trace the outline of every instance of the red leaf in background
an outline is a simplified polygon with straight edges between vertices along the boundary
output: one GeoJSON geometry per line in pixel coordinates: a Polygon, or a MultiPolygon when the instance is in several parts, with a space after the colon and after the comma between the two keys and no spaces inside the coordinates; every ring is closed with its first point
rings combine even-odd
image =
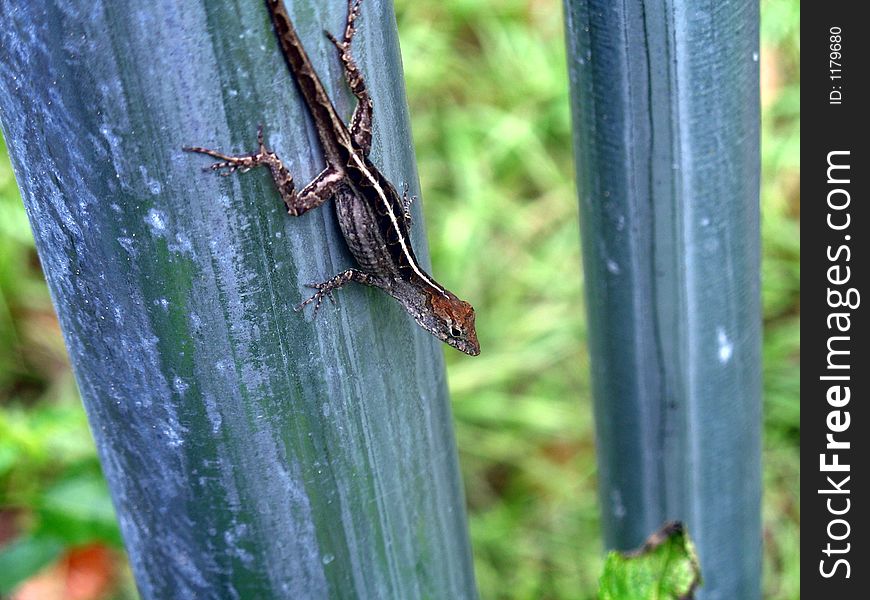
{"type": "Polygon", "coordinates": [[[23,584],[13,596],[13,600],[101,600],[112,590],[115,578],[116,562],[113,552],[103,545],[94,544],[69,550],[56,564],[46,569],[23,584]]]}

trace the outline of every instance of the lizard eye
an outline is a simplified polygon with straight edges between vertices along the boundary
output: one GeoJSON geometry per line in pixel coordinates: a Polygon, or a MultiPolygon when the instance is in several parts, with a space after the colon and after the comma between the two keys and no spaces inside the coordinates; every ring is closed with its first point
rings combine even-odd
{"type": "Polygon", "coordinates": [[[462,337],[463,333],[462,329],[455,325],[451,325],[450,328],[450,335],[455,338],[462,337]]]}

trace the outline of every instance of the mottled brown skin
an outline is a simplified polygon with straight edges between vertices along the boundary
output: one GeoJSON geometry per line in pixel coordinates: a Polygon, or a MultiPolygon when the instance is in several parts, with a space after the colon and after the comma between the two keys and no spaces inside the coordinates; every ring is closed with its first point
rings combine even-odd
{"type": "Polygon", "coordinates": [[[348,269],[321,283],[308,284],[318,291],[296,308],[313,303],[315,315],[325,296],[333,299],[333,292],[352,281],[381,288],[399,302],[420,326],[454,348],[471,355],[477,355],[480,351],[475,329],[473,308],[437,283],[419,264],[410,242],[410,205],[413,200],[404,189],[403,197],[368,159],[372,138],[372,102],[361,74],[351,54],[351,44],[362,0],[349,0],[347,22],[342,40],[326,33],[338,50],[349,87],[358,101],[349,129],[338,115],[296,33],[282,0],[265,0],[286,62],[297,83],[314,121],[327,167],[300,191],[296,192],[292,175],[274,152],[266,147],[261,127],[258,131],[258,151],[244,155],[230,155],[200,147],[184,147],[186,151],[202,153],[220,160],[206,168],[227,176],[237,171],[244,173],[257,166],[267,166],[289,213],[297,217],[333,198],[339,224],[350,251],[360,267],[348,269]]]}

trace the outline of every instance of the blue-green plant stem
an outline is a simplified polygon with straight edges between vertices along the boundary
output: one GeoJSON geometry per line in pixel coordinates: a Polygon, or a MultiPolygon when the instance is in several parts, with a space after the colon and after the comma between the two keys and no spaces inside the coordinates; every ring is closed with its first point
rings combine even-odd
{"type": "MultiPolygon", "coordinates": [[[[180,150],[193,143],[236,153],[255,150],[257,123],[265,124],[266,138],[303,185],[324,166],[314,131],[278,49],[263,2],[257,0],[121,3],[104,0],[54,0],[30,3],[0,0],[0,121],[111,493],[142,598],[471,598],[476,596],[440,345],[383,293],[360,286],[340,290],[336,307],[323,305],[316,321],[292,308],[312,292],[304,284],[324,280],[352,264],[329,204],[300,218],[289,218],[265,170],[223,178],[200,171],[208,161],[180,150]]],[[[374,160],[392,180],[418,188],[393,13],[389,0],[366,0],[353,48],[375,102],[374,160]]],[[[353,106],[336,52],[322,31],[343,31],[346,0],[299,0],[288,3],[298,30],[340,111],[349,117],[353,106]]],[[[418,255],[427,256],[419,206],[414,207],[414,242],[418,255]]]]}
{"type": "Polygon", "coordinates": [[[606,546],[622,549],[633,548],[666,520],[683,520],[697,545],[704,581],[699,598],[753,600],[760,597],[761,532],[760,525],[760,382],[758,1],[729,2],[672,0],[632,0],[618,4],[604,0],[565,0],[576,153],[597,429],[601,494],[606,546]]]}

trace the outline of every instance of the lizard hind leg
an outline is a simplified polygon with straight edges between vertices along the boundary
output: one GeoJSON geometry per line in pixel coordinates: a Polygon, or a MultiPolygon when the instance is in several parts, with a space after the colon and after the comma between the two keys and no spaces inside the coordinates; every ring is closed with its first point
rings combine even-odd
{"type": "Polygon", "coordinates": [[[361,0],[349,0],[347,19],[343,39],[339,40],[329,32],[324,32],[339,52],[339,57],[343,65],[347,82],[358,102],[351,119],[350,131],[355,145],[368,155],[371,147],[372,137],[373,104],[362,75],[352,55],[351,46],[352,40],[356,32],[355,21],[359,17],[361,0]]]}

